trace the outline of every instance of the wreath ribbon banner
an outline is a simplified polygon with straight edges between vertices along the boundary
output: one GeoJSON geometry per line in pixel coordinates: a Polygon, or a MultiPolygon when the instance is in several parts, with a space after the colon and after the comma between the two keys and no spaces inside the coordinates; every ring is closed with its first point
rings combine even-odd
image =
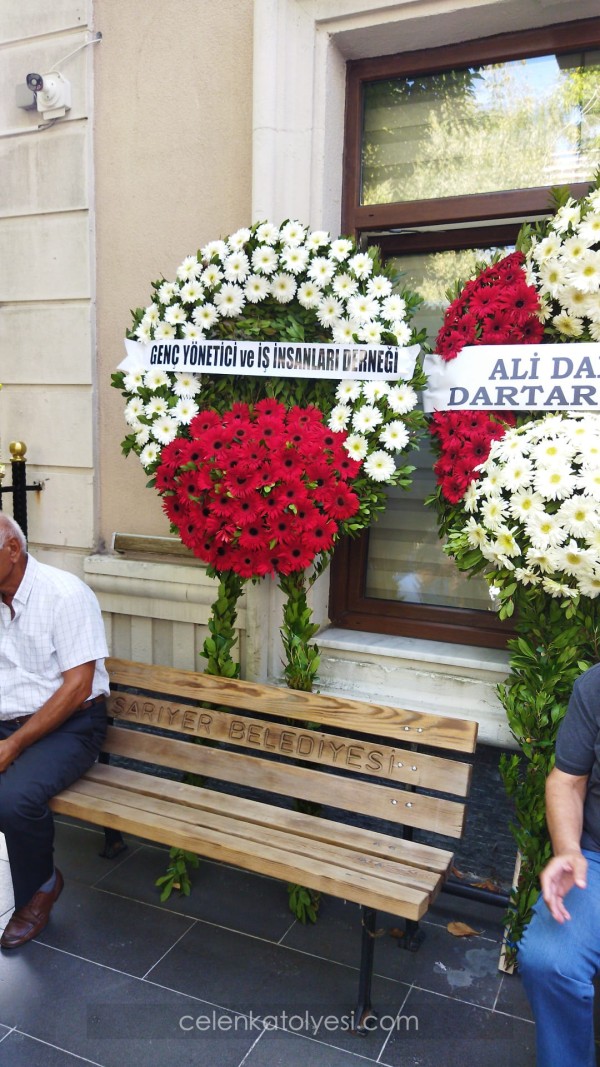
{"type": "Polygon", "coordinates": [[[185,340],[154,341],[146,343],[125,339],[126,357],[119,365],[118,370],[128,373],[135,370],[145,371],[157,367],[170,371],[193,373],[252,375],[264,377],[319,377],[335,379],[392,380],[412,378],[420,348],[418,344],[407,347],[352,344],[295,343],[287,341],[185,340]]]}
{"type": "Polygon", "coordinates": [[[588,411],[600,409],[600,342],[577,342],[546,344],[539,350],[530,344],[465,346],[460,353],[460,358],[448,361],[436,354],[426,355],[423,368],[428,378],[428,384],[422,395],[425,413],[444,410],[491,410],[506,409],[536,411],[582,409],[588,411]]]}

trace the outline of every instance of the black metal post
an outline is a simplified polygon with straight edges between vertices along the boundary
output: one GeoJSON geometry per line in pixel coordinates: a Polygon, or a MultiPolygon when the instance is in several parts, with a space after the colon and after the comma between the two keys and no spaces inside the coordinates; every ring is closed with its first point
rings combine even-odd
{"type": "Polygon", "coordinates": [[[27,539],[28,533],[27,508],[27,491],[39,491],[43,490],[43,484],[38,482],[27,486],[26,462],[25,458],[27,449],[23,442],[12,442],[9,446],[11,457],[12,484],[8,486],[2,485],[4,474],[4,465],[0,473],[0,510],[2,510],[2,498],[4,493],[10,493],[13,498],[13,516],[27,539]]]}

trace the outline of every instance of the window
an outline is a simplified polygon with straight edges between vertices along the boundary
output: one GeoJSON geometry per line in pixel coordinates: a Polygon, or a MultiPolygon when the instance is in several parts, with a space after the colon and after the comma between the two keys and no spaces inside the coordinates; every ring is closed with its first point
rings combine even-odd
{"type": "MultiPolygon", "coordinates": [[[[443,316],[446,289],[494,251],[510,249],[523,220],[547,213],[551,186],[568,183],[576,196],[582,195],[600,162],[600,18],[430,50],[352,62],[348,65],[342,231],[355,234],[363,244],[377,243],[402,274],[404,283],[423,294],[422,322],[433,340],[443,316]]],[[[410,457],[418,466],[410,494],[391,489],[386,514],[358,541],[342,544],[333,562],[330,617],[336,623],[347,627],[502,648],[511,629],[491,611],[485,581],[462,577],[444,554],[438,539],[434,510],[422,504],[434,487],[430,455],[424,450],[410,457]]]]}

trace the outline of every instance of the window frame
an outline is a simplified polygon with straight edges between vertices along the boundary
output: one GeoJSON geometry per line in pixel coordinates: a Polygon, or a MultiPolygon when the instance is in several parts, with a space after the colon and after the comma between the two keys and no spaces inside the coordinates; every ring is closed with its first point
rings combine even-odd
{"type": "MultiPolygon", "coordinates": [[[[378,244],[384,255],[466,248],[477,245],[508,243],[515,238],[522,218],[548,215],[551,187],[546,186],[428,200],[368,205],[360,204],[363,112],[363,86],[366,82],[442,72],[476,64],[502,62],[545,55],[592,51],[600,47],[600,18],[591,18],[535,29],[511,32],[430,49],[349,61],[347,65],[342,200],[342,232],[352,235],[363,245],[378,244]]],[[[503,649],[514,628],[509,621],[502,621],[492,612],[423,605],[365,596],[369,530],[356,539],[345,538],[336,549],[331,568],[329,616],[333,624],[346,628],[503,649]]],[[[571,195],[577,199],[587,193],[589,182],[570,184],[571,195]]]]}

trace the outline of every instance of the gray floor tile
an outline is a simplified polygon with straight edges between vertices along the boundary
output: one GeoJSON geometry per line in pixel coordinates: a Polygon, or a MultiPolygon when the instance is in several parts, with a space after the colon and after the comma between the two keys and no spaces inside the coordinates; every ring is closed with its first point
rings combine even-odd
{"type": "MultiPolygon", "coordinates": [[[[53,909],[49,924],[38,938],[39,942],[75,955],[142,977],[192,925],[194,920],[169,913],[90,887],[66,883],[64,891],[53,909]]],[[[26,945],[19,952],[29,952],[30,946],[26,945]]]]}
{"type": "Polygon", "coordinates": [[[112,873],[125,856],[129,857],[134,849],[140,847],[137,841],[123,856],[115,860],[109,860],[98,855],[104,846],[104,832],[96,828],[86,826],[70,821],[66,822],[56,818],[56,836],[55,861],[67,881],[80,883],[86,885],[92,885],[112,873]]]}
{"type": "Polygon", "coordinates": [[[511,975],[503,975],[500,991],[496,1004],[496,1010],[530,1021],[534,1018],[518,972],[511,975]]]}
{"type": "MultiPolygon", "coordinates": [[[[237,1067],[256,1037],[246,1032],[220,1031],[202,1033],[201,1040],[196,1040],[180,1027],[182,1016],[202,1014],[208,1007],[170,990],[123,975],[34,942],[26,952],[0,953],[0,1023],[106,1067],[121,1067],[125,1064],[138,1064],[142,1067],[162,1067],[172,1064],[183,1067],[237,1067]]],[[[14,1067],[30,1067],[29,1060],[16,1058],[14,1067]]],[[[42,1067],[48,1067],[47,1060],[41,1060],[42,1067]]],[[[63,1067],[76,1067],[68,1061],[63,1067]]]]}
{"type": "Polygon", "coordinates": [[[404,1006],[402,1016],[396,1021],[390,1020],[389,1039],[381,1055],[381,1063],[393,1067],[464,1067],[479,1064],[491,1067],[535,1067],[535,1042],[533,1025],[527,1022],[510,1018],[471,1004],[466,1005],[449,998],[413,989],[404,1006]]]}
{"type": "MultiPolygon", "coordinates": [[[[200,868],[191,872],[193,884],[188,898],[175,891],[162,906],[168,911],[185,914],[260,937],[278,941],[294,921],[294,917],[289,910],[285,885],[277,881],[207,861],[201,861],[200,868]]],[[[126,859],[104,877],[101,884],[103,888],[143,901],[160,904],[160,893],[155,884],[156,879],[165,873],[167,864],[167,850],[145,846],[131,857],[126,859]]]]}
{"type": "Polygon", "coordinates": [[[355,1036],[352,1051],[339,1049],[299,1035],[276,1031],[266,1033],[257,1041],[244,1062],[244,1067],[316,1067],[366,1067],[377,1062],[375,1052],[371,1053],[372,1044],[369,1038],[355,1036]]]}
{"type": "MultiPolygon", "coordinates": [[[[355,1047],[356,1037],[350,1034],[358,987],[358,970],[314,956],[236,933],[198,923],[174,948],[149,976],[152,980],[204,1000],[211,1000],[230,1010],[246,1014],[251,1012],[274,1021],[294,1015],[317,1019],[328,1016],[347,1021],[344,1027],[340,1021],[338,1045],[355,1047]]],[[[381,1012],[396,1012],[409,991],[407,985],[376,976],[373,983],[373,1001],[381,1012]]],[[[329,1043],[329,1034],[322,1033],[322,1042],[329,1043]]],[[[373,1035],[373,1045],[377,1045],[378,1037],[373,1035]]]]}
{"type": "Polygon", "coordinates": [[[1,1045],[0,1059],[3,1067],[88,1067],[92,1061],[84,1059],[18,1032],[12,1032],[1,1045]]]}

